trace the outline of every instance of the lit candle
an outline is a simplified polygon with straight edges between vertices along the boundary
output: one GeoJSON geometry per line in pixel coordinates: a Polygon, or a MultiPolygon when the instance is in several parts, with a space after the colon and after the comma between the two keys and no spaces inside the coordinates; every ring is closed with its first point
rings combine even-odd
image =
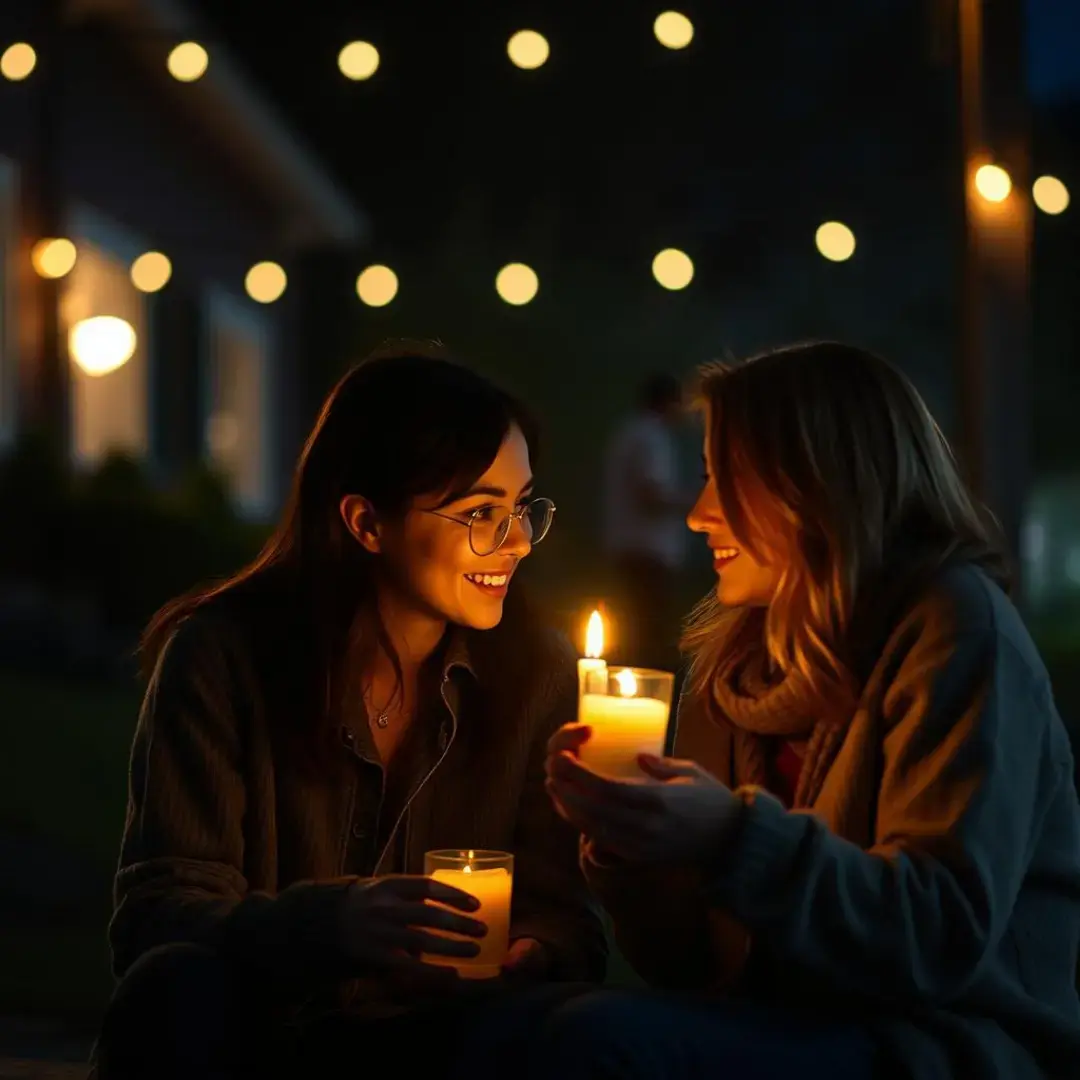
{"type": "MultiPolygon", "coordinates": [[[[513,855],[505,852],[485,851],[429,851],[425,856],[425,874],[435,880],[457,888],[475,897],[481,904],[476,912],[454,912],[482,921],[487,927],[487,934],[481,939],[463,939],[477,941],[481,950],[476,957],[464,958],[428,955],[423,958],[429,963],[455,967],[463,978],[480,979],[498,976],[508,953],[513,871],[513,855]]],[[[441,935],[457,938],[453,933],[441,935]]]]}
{"type": "Polygon", "coordinates": [[[585,681],[589,672],[606,672],[607,667],[606,662],[602,657],[604,646],[604,632],[603,621],[599,610],[594,610],[589,618],[586,631],[585,646],[585,657],[578,660],[577,664],[579,679],[579,696],[585,694],[585,681]]]}
{"type": "Polygon", "coordinates": [[[595,772],[614,778],[641,778],[645,776],[636,761],[641,754],[662,755],[664,751],[673,687],[672,673],[639,669],[622,669],[607,677],[591,671],[583,678],[584,688],[579,699],[578,722],[590,727],[591,735],[579,750],[579,759],[595,772]]]}

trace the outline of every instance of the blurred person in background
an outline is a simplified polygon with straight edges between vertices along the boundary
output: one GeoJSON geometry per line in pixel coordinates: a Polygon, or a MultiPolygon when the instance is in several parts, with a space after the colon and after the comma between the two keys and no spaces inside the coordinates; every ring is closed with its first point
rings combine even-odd
{"type": "Polygon", "coordinates": [[[694,500],[681,481],[676,433],[684,415],[682,386],[676,377],[666,374],[652,374],[639,386],[637,408],[616,432],[608,446],[604,468],[604,547],[616,576],[619,616],[613,652],[621,661],[640,666],[669,669],[673,664],[677,622],[675,599],[679,576],[685,561],[685,513],[694,500]]]}
{"type": "Polygon", "coordinates": [[[543,788],[546,740],[576,713],[576,665],[569,645],[535,621],[513,577],[551,525],[554,505],[534,492],[536,428],[522,405],[487,380],[442,356],[408,348],[373,356],[350,371],[331,393],[302,454],[285,514],[258,559],[232,578],[167,604],[147,628],[142,647],[148,684],[132,748],[129,797],[109,934],[118,985],[95,1050],[100,1079],[327,1074],[343,1060],[392,1060],[406,1072],[432,1054],[455,1077],[452,1047],[467,1055],[466,1074],[483,1075],[485,1052],[500,1075],[498,1039],[575,982],[602,979],[606,952],[603,929],[578,865],[576,832],[557,817],[543,788]],[[502,979],[481,985],[420,957],[474,957],[484,929],[471,896],[422,875],[426,850],[494,848],[515,854],[510,952],[502,979]]]}

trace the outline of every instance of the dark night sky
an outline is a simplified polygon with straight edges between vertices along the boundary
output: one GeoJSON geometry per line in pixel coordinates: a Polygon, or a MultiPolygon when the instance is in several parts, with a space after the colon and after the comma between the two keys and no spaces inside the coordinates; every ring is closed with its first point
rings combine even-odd
{"type": "MultiPolygon", "coordinates": [[[[537,188],[571,188],[583,228],[619,234],[631,220],[659,225],[694,201],[686,188],[734,157],[747,169],[763,171],[802,151],[796,146],[823,118],[814,116],[815,88],[806,84],[855,49],[926,51],[930,18],[917,16],[912,37],[888,43],[859,40],[875,9],[889,8],[893,0],[821,0],[813,5],[781,0],[724,10],[705,2],[680,5],[696,24],[695,42],[684,52],[665,51],[654,40],[650,24],[663,5],[626,0],[472,0],[467,4],[337,0],[276,6],[255,0],[194,0],[229,47],[383,225],[381,240],[410,247],[430,241],[466,189],[481,192],[500,228],[511,232],[536,211],[537,188]],[[504,46],[511,32],[526,26],[540,29],[552,41],[552,59],[538,72],[522,72],[509,65],[504,46]],[[336,53],[352,37],[373,41],[381,51],[381,68],[371,81],[351,84],[337,72],[336,53]]],[[[1080,5],[1062,0],[1028,0],[1030,84],[1037,101],[1080,95],[1080,5]]],[[[927,10],[922,0],[903,0],[912,9],[927,10]]]]}

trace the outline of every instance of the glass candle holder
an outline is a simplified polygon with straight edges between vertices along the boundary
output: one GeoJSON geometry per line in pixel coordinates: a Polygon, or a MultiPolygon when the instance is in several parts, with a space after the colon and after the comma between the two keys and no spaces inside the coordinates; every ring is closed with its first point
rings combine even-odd
{"type": "Polygon", "coordinates": [[[640,778],[644,776],[637,762],[639,754],[663,755],[670,715],[674,683],[673,673],[649,669],[604,667],[579,672],[579,697],[578,722],[591,728],[591,736],[579,750],[580,761],[596,772],[612,778],[640,778]]]}
{"type": "MultiPolygon", "coordinates": [[[[512,854],[500,851],[447,849],[431,851],[425,854],[424,875],[467,892],[481,902],[477,912],[457,912],[477,919],[487,926],[487,935],[477,941],[481,950],[475,958],[464,958],[427,955],[423,958],[429,963],[455,967],[463,978],[478,979],[497,977],[508,954],[514,858],[512,854]]],[[[453,938],[460,936],[434,930],[430,932],[453,938]]]]}

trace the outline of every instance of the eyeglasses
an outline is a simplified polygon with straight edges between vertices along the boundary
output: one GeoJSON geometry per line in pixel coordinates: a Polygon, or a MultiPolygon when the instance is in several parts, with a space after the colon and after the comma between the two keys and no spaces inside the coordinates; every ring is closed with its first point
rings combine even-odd
{"type": "Polygon", "coordinates": [[[493,554],[500,549],[508,537],[513,521],[519,521],[527,538],[533,546],[541,542],[550,530],[556,507],[552,500],[545,498],[536,498],[511,511],[503,507],[481,507],[470,512],[466,518],[456,517],[433,510],[423,511],[468,528],[470,547],[474,554],[483,557],[493,554]]]}

